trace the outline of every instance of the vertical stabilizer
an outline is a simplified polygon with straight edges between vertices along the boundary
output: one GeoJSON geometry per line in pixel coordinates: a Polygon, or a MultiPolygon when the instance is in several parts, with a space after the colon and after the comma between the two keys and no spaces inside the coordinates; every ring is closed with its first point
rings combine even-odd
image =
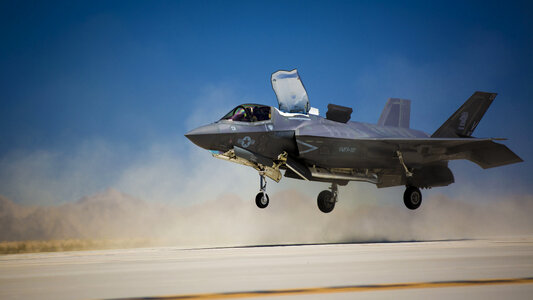
{"type": "Polygon", "coordinates": [[[389,98],[385,106],[379,119],[377,124],[383,126],[389,126],[405,128],[409,128],[410,124],[410,107],[411,101],[406,99],[393,98],[389,98]]]}
{"type": "Polygon", "coordinates": [[[479,123],[481,119],[493,101],[497,94],[477,91],[432,135],[432,137],[443,138],[470,137],[479,123]]]}

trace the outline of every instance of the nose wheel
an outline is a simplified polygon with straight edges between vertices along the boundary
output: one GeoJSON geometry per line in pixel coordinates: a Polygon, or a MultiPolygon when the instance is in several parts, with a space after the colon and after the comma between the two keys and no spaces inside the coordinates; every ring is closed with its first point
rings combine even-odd
{"type": "Polygon", "coordinates": [[[269,197],[266,192],[266,187],[267,183],[264,174],[260,172],[259,174],[260,178],[260,192],[256,195],[255,200],[257,206],[262,209],[267,207],[269,203],[269,197]]]}
{"type": "Polygon", "coordinates": [[[269,197],[266,193],[262,192],[259,192],[256,196],[255,200],[258,207],[262,209],[267,207],[269,203],[269,197]]]}
{"type": "Polygon", "coordinates": [[[331,212],[334,208],[337,200],[337,191],[338,193],[337,185],[336,183],[332,183],[331,190],[325,190],[319,193],[318,197],[317,198],[317,203],[319,210],[323,212],[323,213],[327,213],[331,212]]]}

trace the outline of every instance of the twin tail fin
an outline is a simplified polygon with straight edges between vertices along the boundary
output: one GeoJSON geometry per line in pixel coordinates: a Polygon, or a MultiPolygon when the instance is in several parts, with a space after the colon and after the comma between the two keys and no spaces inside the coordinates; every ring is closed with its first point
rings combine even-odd
{"type": "Polygon", "coordinates": [[[477,91],[430,137],[437,138],[460,138],[471,137],[475,129],[483,116],[495,98],[497,94],[477,91]]]}

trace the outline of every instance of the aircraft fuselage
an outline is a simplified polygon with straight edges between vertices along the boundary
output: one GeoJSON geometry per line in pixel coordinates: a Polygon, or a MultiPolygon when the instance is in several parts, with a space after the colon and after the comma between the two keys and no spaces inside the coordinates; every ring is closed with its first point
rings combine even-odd
{"type": "Polygon", "coordinates": [[[428,134],[417,130],[393,127],[357,122],[339,123],[314,115],[284,113],[271,106],[272,117],[270,120],[255,122],[243,122],[228,120],[222,120],[196,129],[187,133],[187,137],[197,145],[207,150],[225,152],[230,150],[237,146],[273,159],[281,153],[285,152],[294,157],[305,159],[308,164],[326,168],[384,168],[397,169],[399,165],[395,152],[397,147],[378,144],[368,145],[371,140],[385,138],[429,138],[428,134]]]}

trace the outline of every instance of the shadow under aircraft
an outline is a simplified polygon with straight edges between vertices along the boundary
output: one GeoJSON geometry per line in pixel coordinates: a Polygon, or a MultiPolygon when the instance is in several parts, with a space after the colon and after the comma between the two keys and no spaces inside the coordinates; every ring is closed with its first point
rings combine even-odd
{"type": "Polygon", "coordinates": [[[330,189],[320,192],[317,198],[318,208],[325,213],[332,212],[337,201],[338,186],[344,186],[350,181],[361,181],[374,184],[379,188],[398,186],[407,186],[402,199],[408,209],[416,209],[422,204],[421,188],[448,186],[455,181],[447,161],[463,159],[470,160],[485,169],[521,162],[523,160],[505,146],[494,141],[504,139],[472,137],[473,132],[497,94],[477,91],[438,129],[431,135],[418,130],[410,129],[410,100],[389,98],[377,124],[372,124],[349,121],[353,109],[329,103],[325,118],[319,115],[318,110],[310,106],[307,93],[296,69],[291,71],[278,71],[272,74],[271,83],[278,100],[279,108],[257,104],[243,104],[237,106],[216,122],[195,129],[187,133],[186,137],[198,146],[211,151],[214,157],[248,166],[258,171],[260,178],[260,191],[255,198],[258,208],[268,207],[269,198],[266,192],[266,177],[278,182],[282,179],[282,169],[285,177],[331,183],[330,189]]]}

